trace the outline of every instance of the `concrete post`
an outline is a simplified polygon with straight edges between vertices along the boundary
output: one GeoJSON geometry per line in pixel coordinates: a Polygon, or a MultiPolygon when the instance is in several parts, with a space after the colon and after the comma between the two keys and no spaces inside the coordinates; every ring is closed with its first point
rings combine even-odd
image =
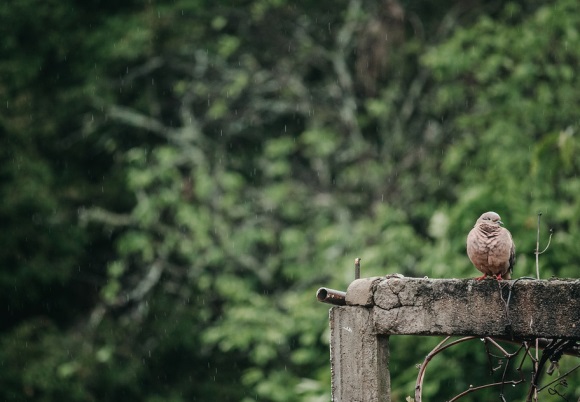
{"type": "Polygon", "coordinates": [[[389,351],[388,345],[389,341],[387,335],[378,335],[374,332],[371,309],[359,307],[335,307],[330,310],[331,343],[332,400],[336,402],[390,402],[390,379],[388,367],[389,351]]]}

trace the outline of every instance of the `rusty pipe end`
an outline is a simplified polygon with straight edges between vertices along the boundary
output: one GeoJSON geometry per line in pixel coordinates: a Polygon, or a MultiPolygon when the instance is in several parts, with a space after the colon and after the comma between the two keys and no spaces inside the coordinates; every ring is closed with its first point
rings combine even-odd
{"type": "Polygon", "coordinates": [[[336,290],[322,287],[317,290],[316,296],[318,301],[325,303],[342,306],[346,305],[346,292],[336,290]]]}

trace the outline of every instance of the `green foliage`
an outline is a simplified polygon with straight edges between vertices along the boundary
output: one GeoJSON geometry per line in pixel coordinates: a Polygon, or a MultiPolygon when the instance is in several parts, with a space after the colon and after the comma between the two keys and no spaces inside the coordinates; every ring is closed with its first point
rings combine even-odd
{"type": "MultiPolygon", "coordinates": [[[[555,245],[569,249],[578,233],[570,227],[576,219],[567,210],[577,203],[562,191],[577,182],[578,166],[569,155],[578,146],[574,134],[578,129],[578,112],[572,105],[578,102],[579,94],[571,89],[579,84],[577,78],[567,73],[578,62],[580,55],[573,44],[579,42],[577,8],[576,2],[561,1],[550,6],[542,7],[515,26],[501,20],[482,19],[471,28],[459,31],[451,40],[427,53],[423,59],[442,82],[433,95],[440,107],[456,111],[451,123],[456,138],[444,161],[444,173],[455,176],[459,183],[455,191],[458,196],[457,210],[463,207],[464,211],[492,209],[510,212],[511,219],[522,224],[515,227],[508,223],[518,242],[518,250],[529,257],[536,244],[531,230],[535,225],[534,214],[542,210],[550,226],[556,228],[555,245]],[[565,228],[564,233],[558,234],[558,228],[565,228]],[[543,35],[535,35],[541,29],[543,35]]],[[[543,258],[546,265],[545,275],[575,276],[575,269],[557,260],[559,253],[547,253],[543,258]]],[[[524,260],[529,264],[517,264],[523,274],[532,274],[531,260],[524,260]]]]}
{"type": "MultiPolygon", "coordinates": [[[[1,8],[2,50],[0,95],[7,106],[0,118],[0,134],[8,138],[1,152],[0,301],[11,314],[0,332],[0,375],[0,396],[6,400],[207,400],[320,401],[330,399],[327,307],[314,301],[318,286],[344,289],[353,278],[353,258],[361,256],[364,277],[396,272],[410,276],[467,277],[476,275],[465,256],[464,237],[481,211],[497,210],[514,236],[519,253],[515,276],[533,275],[536,211],[543,211],[542,245],[546,242],[548,226],[556,229],[551,246],[541,258],[542,276],[576,276],[579,203],[578,120],[579,6],[572,0],[532,8],[509,2],[499,10],[490,6],[456,21],[453,4],[407,10],[414,26],[381,25],[378,6],[356,2],[296,2],[257,0],[238,5],[205,1],[162,1],[144,4],[100,2],[78,5],[66,2],[36,8],[34,2],[20,2],[17,9],[1,8]],[[380,57],[384,74],[360,76],[355,65],[380,57]],[[32,44],[23,34],[39,37],[45,31],[51,33],[32,44]],[[383,38],[400,38],[395,45],[384,45],[383,38]],[[369,76],[377,91],[369,91],[369,76]]],[[[442,400],[490,377],[481,347],[470,344],[449,351],[432,361],[424,388],[428,400],[442,400]]],[[[439,339],[393,336],[392,372],[395,400],[400,401],[413,392],[417,365],[439,339]]]]}

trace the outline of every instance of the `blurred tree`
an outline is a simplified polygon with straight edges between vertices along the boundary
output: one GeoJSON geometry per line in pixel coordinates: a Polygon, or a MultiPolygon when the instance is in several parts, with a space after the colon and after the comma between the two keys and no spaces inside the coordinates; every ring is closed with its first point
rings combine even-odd
{"type": "MultiPolygon", "coordinates": [[[[438,2],[438,6],[392,1],[296,2],[257,0],[240,3],[177,0],[133,4],[64,2],[49,9],[24,0],[17,8],[0,8],[6,31],[0,68],[9,78],[0,88],[8,103],[0,128],[8,139],[1,172],[3,243],[0,285],[11,316],[0,336],[0,362],[16,368],[0,372],[0,395],[7,400],[165,400],[316,401],[329,399],[327,308],[313,301],[317,286],[344,288],[352,278],[352,260],[361,255],[365,277],[397,271],[410,276],[465,277],[477,275],[464,254],[465,235],[483,209],[500,211],[519,247],[516,275],[530,274],[537,208],[545,211],[548,222],[558,229],[552,246],[560,251],[542,256],[543,274],[574,275],[578,164],[574,157],[577,116],[574,66],[578,61],[578,6],[573,0],[560,0],[544,6],[520,3],[438,2]],[[45,41],[23,40],[30,32],[51,32],[45,41]],[[57,313],[44,307],[39,300],[61,306],[57,313]]],[[[477,348],[466,346],[431,364],[437,380],[426,384],[428,399],[441,400],[466,388],[465,367],[471,367],[474,378],[486,378],[487,369],[477,348]]],[[[396,337],[393,360],[396,401],[413,392],[415,367],[437,340],[396,337]]]]}
{"type": "Polygon", "coordinates": [[[2,226],[0,233],[0,304],[6,307],[6,317],[1,320],[0,328],[7,329],[25,319],[39,315],[47,315],[62,325],[78,318],[82,311],[69,308],[71,300],[85,311],[95,303],[104,276],[100,267],[113,256],[110,241],[99,231],[83,229],[78,224],[78,207],[93,203],[120,209],[131,205],[131,195],[124,192],[123,176],[111,169],[112,154],[105,152],[105,144],[96,136],[87,136],[83,129],[83,119],[91,119],[93,107],[89,88],[99,80],[91,75],[96,59],[94,53],[110,43],[91,43],[92,28],[103,24],[107,13],[121,13],[131,5],[121,6],[99,2],[89,2],[77,8],[74,1],[59,2],[51,1],[41,3],[25,0],[0,6],[1,54],[0,63],[2,110],[0,117],[0,134],[2,138],[0,174],[0,219],[2,226]]]}

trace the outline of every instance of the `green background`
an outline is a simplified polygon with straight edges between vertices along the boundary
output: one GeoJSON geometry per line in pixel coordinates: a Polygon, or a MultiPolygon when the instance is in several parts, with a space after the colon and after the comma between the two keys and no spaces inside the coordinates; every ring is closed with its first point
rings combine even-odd
{"type": "MultiPolygon", "coordinates": [[[[546,245],[550,227],[554,232],[550,247],[540,258],[541,277],[577,277],[580,252],[580,138],[580,4],[577,0],[533,1],[289,1],[285,0],[203,1],[20,0],[3,2],[0,10],[0,401],[328,401],[330,397],[328,306],[314,300],[319,286],[345,290],[353,278],[353,258],[361,256],[363,277],[397,272],[412,277],[465,278],[479,276],[465,255],[465,237],[478,216],[487,209],[497,211],[516,241],[518,258],[513,277],[534,275],[537,212],[542,212],[541,247],[546,245]]],[[[483,343],[472,343],[446,351],[431,362],[425,382],[425,399],[440,402],[474,385],[492,382],[483,343]]],[[[394,402],[413,394],[418,364],[440,338],[393,337],[391,366],[394,402]]],[[[578,374],[563,389],[572,401],[580,395],[578,374]]],[[[498,400],[497,390],[470,396],[471,401],[498,400]]],[[[521,400],[526,384],[509,391],[512,400],[521,400]]],[[[545,392],[540,401],[562,400],[545,392]]],[[[563,359],[562,370],[578,361],[563,359]]]]}

